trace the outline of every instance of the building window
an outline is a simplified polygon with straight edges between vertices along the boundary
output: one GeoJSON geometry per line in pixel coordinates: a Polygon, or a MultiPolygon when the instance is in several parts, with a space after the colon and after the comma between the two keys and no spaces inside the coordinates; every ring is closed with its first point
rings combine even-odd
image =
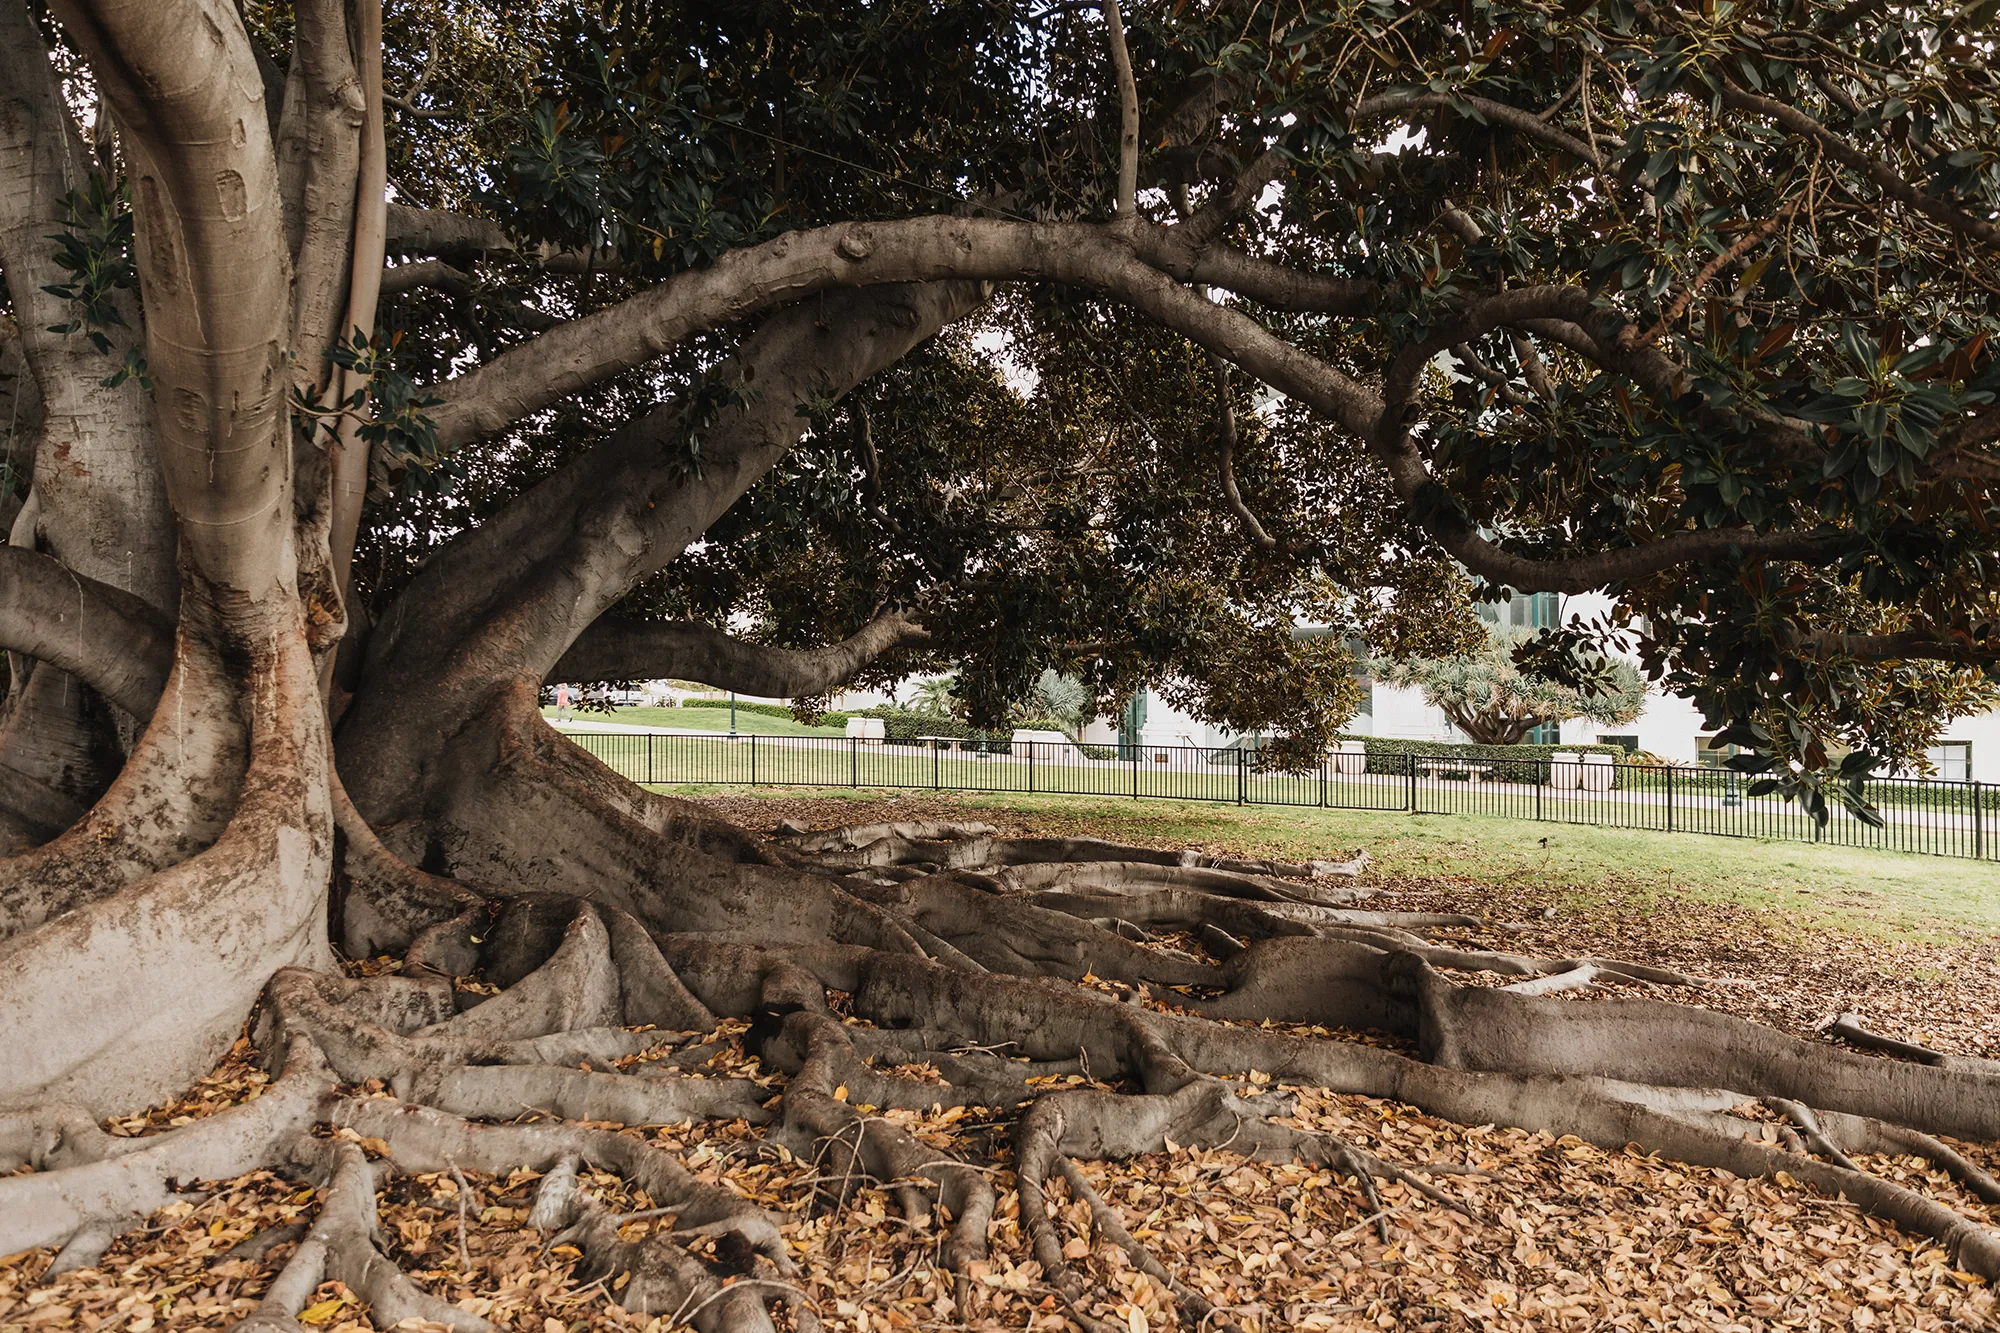
{"type": "Polygon", "coordinates": [[[1556,745],[1561,743],[1559,725],[1554,723],[1545,723],[1532,728],[1526,736],[1524,743],[1535,745],[1556,745]]]}
{"type": "Polygon", "coordinates": [[[1953,782],[1966,782],[1971,780],[1971,743],[1948,741],[1927,750],[1927,757],[1933,767],[1935,779],[1953,782]]]}
{"type": "Polygon", "coordinates": [[[1550,628],[1560,624],[1560,600],[1556,593],[1547,592],[1534,594],[1513,594],[1505,603],[1480,603],[1476,612],[1483,622],[1511,628],[1550,628]]]}
{"type": "Polygon", "coordinates": [[[1597,739],[1600,745],[1621,747],[1628,753],[1635,753],[1639,747],[1637,735],[1627,734],[1611,735],[1600,734],[1597,739]]]}

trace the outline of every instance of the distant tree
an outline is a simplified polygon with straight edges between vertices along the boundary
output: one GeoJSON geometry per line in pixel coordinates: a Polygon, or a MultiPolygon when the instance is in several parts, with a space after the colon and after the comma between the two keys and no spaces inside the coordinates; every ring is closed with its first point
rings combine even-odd
{"type": "Polygon", "coordinates": [[[905,706],[913,711],[942,717],[955,715],[963,709],[954,692],[958,677],[954,672],[942,675],[929,677],[916,682],[905,697],[905,706]]]}
{"type": "Polygon", "coordinates": [[[1583,678],[1574,687],[1533,673],[1516,663],[1515,650],[1535,636],[1534,630],[1489,626],[1485,644],[1468,654],[1385,664],[1376,675],[1383,683],[1421,689],[1428,704],[1443,710],[1448,719],[1477,744],[1520,744],[1536,726],[1584,717],[1605,725],[1621,725],[1636,720],[1644,704],[1644,681],[1631,664],[1601,655],[1585,656],[1583,678]]]}
{"type": "Polygon", "coordinates": [[[1074,739],[1080,733],[1090,701],[1089,691],[1079,678],[1045,668],[1025,698],[1013,710],[1016,722],[1051,721],[1061,724],[1059,728],[1074,739]]]}

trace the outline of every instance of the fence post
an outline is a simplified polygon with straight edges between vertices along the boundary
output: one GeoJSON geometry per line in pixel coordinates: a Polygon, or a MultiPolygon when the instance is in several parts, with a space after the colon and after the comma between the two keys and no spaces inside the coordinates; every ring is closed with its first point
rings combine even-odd
{"type": "Polygon", "coordinates": [[[1404,756],[1407,768],[1408,786],[1408,810],[1412,813],[1416,813],[1418,808],[1417,797],[1417,768],[1415,762],[1416,755],[1412,753],[1404,756]]]}
{"type": "Polygon", "coordinates": [[[1538,780],[1535,785],[1535,818],[1538,823],[1544,820],[1543,808],[1543,790],[1550,778],[1552,761],[1544,758],[1538,766],[1538,780]]]}
{"type": "Polygon", "coordinates": [[[750,781],[752,785],[756,785],[758,781],[757,770],[757,734],[753,732],[749,736],[750,746],[750,781]]]}
{"type": "Polygon", "coordinates": [[[1138,779],[1140,756],[1142,747],[1135,741],[1131,749],[1132,759],[1132,797],[1136,800],[1139,796],[1139,777],[1138,779]]]}
{"type": "Polygon", "coordinates": [[[851,764],[850,787],[858,787],[858,737],[850,737],[850,752],[851,764]]]}
{"type": "Polygon", "coordinates": [[[655,735],[649,731],[646,735],[646,770],[647,776],[646,781],[650,784],[656,783],[654,764],[654,745],[655,735]]]}
{"type": "Polygon", "coordinates": [[[1982,784],[1976,780],[1971,783],[1972,798],[1974,859],[1984,860],[1983,842],[1982,784]]]}
{"type": "Polygon", "coordinates": [[[1246,769],[1246,751],[1239,747],[1237,751],[1237,802],[1238,806],[1246,804],[1247,796],[1246,769]]]}
{"type": "Polygon", "coordinates": [[[1027,790],[1032,794],[1035,790],[1035,755],[1036,743],[1031,741],[1026,743],[1028,754],[1028,779],[1027,790]]]}
{"type": "Polygon", "coordinates": [[[940,765],[940,756],[943,743],[934,739],[931,743],[933,754],[933,790],[941,790],[940,765]]]}
{"type": "Polygon", "coordinates": [[[1323,808],[1327,806],[1327,758],[1323,755],[1319,770],[1319,806],[1323,808]]]}
{"type": "Polygon", "coordinates": [[[1674,831],[1675,827],[1674,818],[1674,772],[1671,766],[1665,768],[1666,812],[1666,825],[1667,831],[1674,831]]]}

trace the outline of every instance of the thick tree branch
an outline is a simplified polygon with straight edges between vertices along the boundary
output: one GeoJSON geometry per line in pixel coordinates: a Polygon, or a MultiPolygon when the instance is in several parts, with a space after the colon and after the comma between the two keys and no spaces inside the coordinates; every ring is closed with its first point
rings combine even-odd
{"type": "MultiPolygon", "coordinates": [[[[367,106],[347,31],[347,6],[339,0],[302,0],[297,6],[293,57],[285,91],[285,110],[275,142],[287,240],[294,267],[291,351],[302,391],[316,393],[340,382],[330,356],[333,345],[349,331],[343,324],[349,294],[356,206],[367,106]]],[[[324,471],[317,458],[302,458],[304,470],[324,471]]]]}
{"type": "Polygon", "coordinates": [[[1218,238],[1229,225],[1255,204],[1264,191],[1284,170],[1285,154],[1274,146],[1260,154],[1241,172],[1228,190],[1209,200],[1182,228],[1184,243],[1198,252],[1205,249],[1218,238]]]}
{"type": "Polygon", "coordinates": [[[600,681],[671,678],[692,680],[741,693],[780,698],[814,697],[841,687],[880,657],[897,648],[922,645],[929,638],[918,622],[904,611],[889,611],[876,616],[847,639],[816,649],[785,649],[745,641],[698,622],[642,622],[607,616],[591,624],[549,672],[546,680],[579,683],[600,681]]]}
{"type": "Polygon", "coordinates": [[[54,559],[22,547],[0,546],[0,647],[71,673],[141,721],[150,718],[174,660],[174,628],[140,598],[111,586],[73,573],[54,559]]]}
{"type": "MultiPolygon", "coordinates": [[[[691,331],[831,287],[953,277],[1001,280],[1047,279],[1099,291],[1126,303],[1305,403],[1346,430],[1371,441],[1404,504],[1412,504],[1435,483],[1402,424],[1381,433],[1385,402],[1373,390],[1290,344],[1238,310],[1216,305],[1138,258],[1159,241],[1144,230],[1129,246],[1099,226],[956,217],[842,224],[786,236],[725,256],[710,268],[682,273],[620,306],[568,323],[440,388],[439,433],[447,447],[500,427],[560,396],[651,358],[691,331]]],[[[1829,549],[1828,540],[1789,533],[1758,534],[1739,529],[1677,534],[1652,545],[1546,562],[1511,555],[1446,517],[1430,521],[1446,548],[1480,574],[1521,590],[1583,591],[1694,560],[1726,558],[1733,552],[1761,559],[1815,558],[1829,549]]],[[[1586,291],[1566,285],[1499,292],[1397,358],[1389,379],[1404,399],[1429,356],[1486,328],[1543,320],[1600,322],[1586,291]]],[[[1639,369],[1676,369],[1656,348],[1626,358],[1639,369]]],[[[1589,335],[1600,356],[1612,355],[1589,335]]]]}
{"type": "Polygon", "coordinates": [[[1819,659],[1845,658],[1871,662],[1915,660],[1932,660],[1967,666],[1991,666],[2000,662],[2000,632],[1983,641],[1943,637],[1931,632],[1911,631],[1885,634],[1807,632],[1792,639],[1797,652],[1819,659]]]}
{"type": "Polygon", "coordinates": [[[500,226],[491,220],[442,210],[424,209],[390,203],[386,211],[386,249],[389,254],[406,255],[459,256],[512,252],[517,248],[500,226]]]}
{"type": "Polygon", "coordinates": [[[1869,178],[1887,194],[1950,229],[1984,245],[2000,247],[2000,225],[1972,216],[1945,198],[1919,190],[1889,164],[1859,151],[1799,108],[1749,93],[1727,82],[1722,87],[1723,105],[1767,118],[1789,132],[1819,144],[1829,157],[1869,178]]]}

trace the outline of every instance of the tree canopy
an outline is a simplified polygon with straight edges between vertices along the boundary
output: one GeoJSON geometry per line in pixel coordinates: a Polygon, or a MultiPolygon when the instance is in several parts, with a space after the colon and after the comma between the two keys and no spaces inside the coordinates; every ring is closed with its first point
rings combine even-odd
{"type": "MultiPolygon", "coordinates": [[[[911,357],[839,400],[801,403],[803,438],[671,571],[632,593],[620,612],[720,621],[748,614],[773,644],[824,642],[889,604],[920,611],[932,655],[880,663],[964,662],[967,699],[993,719],[1049,665],[1075,670],[1102,696],[1178,671],[1198,709],[1232,725],[1300,731],[1318,745],[1353,702],[1338,649],[1283,642],[1294,616],[1343,624],[1391,655],[1466,642],[1468,592],[1611,587],[1650,672],[1761,750],[1820,766],[1827,742],[1907,761],[1950,713],[1985,702],[1976,679],[1995,659],[1991,539],[1994,413],[1991,109],[1976,14],[1612,5],[1135,11],[1128,24],[1139,117],[1135,238],[1060,286],[1003,287],[911,357]],[[1229,665],[1273,653],[1296,688],[1282,701],[1229,665]],[[1140,288],[1168,277],[1195,284],[1171,300],[1140,288]]],[[[437,39],[402,51],[409,107],[394,109],[398,198],[491,216],[498,232],[391,283],[382,332],[417,382],[524,345],[559,317],[612,326],[633,294],[803,228],[946,212],[1009,229],[1113,213],[1119,148],[1117,85],[1094,12],[981,4],[882,10],[649,5],[436,14],[437,39]]],[[[710,377],[733,336],[725,326],[584,384],[539,385],[528,418],[483,434],[447,392],[439,443],[420,425],[382,451],[403,480],[363,537],[364,598],[391,596],[415,560],[645,402],[691,393],[716,410],[737,390],[710,377]]],[[[672,445],[702,466],[698,420],[672,445]]]]}
{"type": "MultiPolygon", "coordinates": [[[[1488,950],[1425,935],[1468,918],[1351,908],[1364,859],[1281,863],[925,821],[766,835],[630,781],[542,721],[541,684],[666,677],[801,699],[953,664],[970,720],[998,722],[1052,670],[1074,677],[1099,712],[1142,682],[1211,721],[1276,737],[1259,762],[1312,764],[1356,702],[1356,654],[1437,659],[1476,643],[1479,598],[1607,589],[1615,610],[1517,646],[1516,665],[1573,686],[1616,639],[1663,685],[1692,694],[1746,767],[1825,817],[1882,760],[1909,762],[1952,712],[1987,705],[1999,654],[2000,130],[1992,4],[1623,1],[1079,6],[999,0],[765,3],[0,0],[0,356],[9,544],[0,548],[0,959],[0,1249],[82,1264],[191,1181],[288,1164],[327,1187],[313,1233],[272,1283],[259,1323],[286,1324],[323,1278],[347,1282],[384,1321],[491,1326],[419,1289],[374,1246],[375,1144],[405,1169],[539,1172],[536,1215],[575,1240],[627,1307],[767,1333],[792,1260],[772,1214],[600,1124],[742,1119],[836,1179],[892,1182],[913,1226],[935,1216],[959,1300],[975,1295],[1000,1162],[943,1155],[870,1107],[992,1107],[1011,1125],[1020,1224],[1071,1310],[1091,1302],[1041,1190],[1080,1159],[1191,1143],[1449,1194],[1334,1136],[1281,1124],[1287,1097],[1246,1069],[1745,1174],[1804,1181],[1941,1241],[1969,1272],[2000,1279],[2000,1237],[1855,1159],[1915,1152],[1989,1198],[2000,1185],[1937,1138],[2000,1135],[1992,1069],[1837,1024],[1891,1064],[1691,1005],[1545,1003],[1538,993],[1607,982],[1700,988],[1701,979],[1642,964],[1488,950]],[[157,1136],[111,1142],[95,1122],[176,1096],[233,1047],[251,1012],[273,1085],[252,1103],[157,1136]],[[736,1046],[788,1080],[776,1110],[763,1083],[607,1072],[726,1019],[736,1046]],[[577,1182],[582,1161],[616,1170],[676,1220],[640,1241],[577,1182]],[[1406,1050],[1334,1040],[1332,1028],[1391,1031],[1406,1050]]],[[[1190,1324],[1218,1310],[1173,1292],[1190,1324]]]]}

